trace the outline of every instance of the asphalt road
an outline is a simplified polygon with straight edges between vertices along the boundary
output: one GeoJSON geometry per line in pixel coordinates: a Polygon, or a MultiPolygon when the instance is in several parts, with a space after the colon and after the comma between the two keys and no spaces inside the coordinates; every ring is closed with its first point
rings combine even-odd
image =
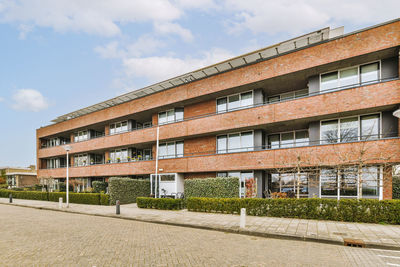
{"type": "Polygon", "coordinates": [[[0,266],[162,266],[400,266],[400,251],[377,250],[361,248],[353,248],[341,246],[299,241],[272,239],[166,225],[139,222],[127,220],[75,214],[4,205],[0,204],[0,266]]]}

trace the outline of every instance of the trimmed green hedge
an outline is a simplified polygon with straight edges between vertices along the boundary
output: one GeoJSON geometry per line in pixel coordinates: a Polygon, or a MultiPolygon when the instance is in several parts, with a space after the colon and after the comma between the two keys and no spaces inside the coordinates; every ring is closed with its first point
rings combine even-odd
{"type": "Polygon", "coordinates": [[[392,198],[395,199],[400,199],[400,177],[398,176],[393,176],[392,185],[392,195],[393,193],[392,198]]]}
{"type": "Polygon", "coordinates": [[[93,181],[92,184],[93,192],[96,193],[106,192],[108,185],[108,183],[107,182],[97,181],[93,181]]]}
{"type": "MultiPolygon", "coordinates": [[[[48,192],[26,191],[2,190],[0,190],[0,197],[8,198],[10,193],[12,193],[13,198],[20,199],[42,200],[47,201],[51,201],[58,202],[60,197],[62,197],[64,202],[66,202],[66,192],[48,192]]],[[[109,196],[104,194],[90,193],[69,193],[69,202],[72,203],[82,204],[101,205],[109,205],[109,196]]]]}
{"type": "Polygon", "coordinates": [[[0,197],[7,198],[8,198],[10,193],[12,194],[13,198],[20,199],[42,200],[43,200],[47,201],[48,199],[47,192],[29,191],[18,191],[3,189],[1,189],[0,192],[0,197]]]}
{"type": "Polygon", "coordinates": [[[209,198],[189,198],[187,201],[187,209],[191,211],[231,213],[232,214],[239,213],[241,208],[246,208],[247,215],[309,219],[356,222],[373,223],[377,223],[400,224],[400,200],[387,200],[381,201],[377,200],[365,199],[358,200],[354,199],[344,199],[339,201],[331,199],[256,199],[258,198],[251,199],[227,198],[223,199],[209,198]]]}
{"type": "Polygon", "coordinates": [[[188,179],[184,181],[184,193],[186,198],[193,197],[223,198],[237,198],[239,195],[239,178],[233,177],[227,177],[229,178],[221,177],[216,178],[188,179]]]}
{"type": "Polygon", "coordinates": [[[109,179],[109,189],[110,201],[113,206],[116,202],[116,200],[119,200],[121,204],[135,203],[137,197],[148,197],[150,194],[150,180],[142,180],[127,178],[113,177],[109,179]]]}
{"type": "Polygon", "coordinates": [[[139,197],[135,200],[137,200],[137,206],[140,208],[161,209],[159,210],[180,210],[184,208],[184,200],[180,199],[160,198],[140,197],[139,197]]]}

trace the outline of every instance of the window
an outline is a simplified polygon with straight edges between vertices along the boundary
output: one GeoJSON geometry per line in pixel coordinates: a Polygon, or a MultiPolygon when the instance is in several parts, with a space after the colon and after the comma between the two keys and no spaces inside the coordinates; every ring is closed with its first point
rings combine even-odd
{"type": "Polygon", "coordinates": [[[366,84],[379,81],[380,77],[380,63],[378,62],[362,65],[340,70],[324,74],[321,74],[320,91],[329,90],[329,89],[348,88],[358,84],[366,84]]]}
{"type": "Polygon", "coordinates": [[[376,63],[368,64],[364,65],[360,67],[361,77],[361,82],[363,83],[367,83],[374,82],[379,80],[379,64],[377,61],[376,63]]]}
{"type": "Polygon", "coordinates": [[[225,135],[217,136],[217,153],[221,154],[224,153],[231,152],[252,151],[254,150],[254,136],[252,131],[248,132],[236,133],[225,135]]]}
{"type": "Polygon", "coordinates": [[[308,130],[302,130],[298,131],[294,131],[276,134],[269,135],[268,138],[268,148],[272,149],[279,148],[287,148],[297,146],[307,146],[309,143],[309,137],[308,130]]]}
{"type": "Polygon", "coordinates": [[[340,196],[352,196],[356,197],[357,195],[357,179],[358,175],[357,172],[357,168],[353,167],[348,167],[350,168],[345,168],[341,170],[340,171],[340,196]]]}
{"type": "Polygon", "coordinates": [[[340,119],[340,141],[342,142],[346,142],[358,140],[358,117],[352,117],[354,118],[350,118],[340,119]]]}
{"type": "Polygon", "coordinates": [[[159,125],[171,123],[179,121],[183,121],[184,117],[184,108],[177,108],[162,112],[161,111],[158,115],[158,119],[159,125]]]}
{"type": "Polygon", "coordinates": [[[128,149],[114,149],[116,150],[111,150],[110,153],[111,162],[114,163],[122,162],[126,162],[128,157],[128,149]]]}
{"type": "Polygon", "coordinates": [[[87,166],[88,164],[88,155],[86,154],[77,154],[79,155],[74,155],[74,166],[80,167],[81,166],[87,166]]]}
{"type": "Polygon", "coordinates": [[[355,67],[353,68],[342,70],[339,72],[340,77],[339,84],[340,82],[339,86],[342,88],[348,86],[354,85],[359,83],[358,74],[358,67],[355,67]]]}
{"type": "Polygon", "coordinates": [[[268,97],[268,103],[274,103],[282,101],[290,100],[301,97],[308,96],[308,89],[309,88],[305,89],[283,93],[279,95],[268,97]]]}
{"type": "Polygon", "coordinates": [[[337,88],[338,86],[338,73],[337,71],[335,72],[329,73],[321,75],[321,82],[320,91],[328,90],[330,89],[337,88]]]}
{"type": "Polygon", "coordinates": [[[89,139],[88,131],[86,130],[82,131],[79,131],[74,134],[74,142],[79,142],[84,141],[89,139]]]}
{"type": "Polygon", "coordinates": [[[110,135],[116,134],[129,131],[128,130],[128,121],[121,121],[123,122],[118,122],[110,124],[110,135]]]}
{"type": "Polygon", "coordinates": [[[144,160],[151,160],[152,158],[152,150],[150,149],[144,149],[144,160]]]}
{"type": "Polygon", "coordinates": [[[309,145],[309,136],[308,131],[296,131],[295,134],[295,145],[298,146],[305,146],[309,145]]]}
{"type": "Polygon", "coordinates": [[[57,158],[50,158],[52,159],[47,159],[47,168],[49,169],[60,168],[60,160],[57,158]]]}
{"type": "Polygon", "coordinates": [[[227,97],[224,97],[217,99],[217,113],[222,113],[228,111],[226,110],[231,110],[248,107],[253,105],[254,104],[253,97],[253,91],[243,93],[239,94],[231,95],[227,97]]]}
{"type": "Polygon", "coordinates": [[[380,127],[379,126],[380,122],[379,115],[367,115],[361,117],[361,136],[362,140],[366,140],[379,138],[380,127]]]}
{"type": "Polygon", "coordinates": [[[171,158],[183,157],[184,155],[184,148],[183,146],[184,142],[182,141],[177,141],[175,142],[170,142],[162,144],[159,145],[159,157],[160,159],[171,158]]]}
{"type": "Polygon", "coordinates": [[[227,99],[226,97],[224,98],[217,99],[217,113],[221,113],[226,112],[227,108],[227,99]]]}
{"type": "Polygon", "coordinates": [[[268,138],[268,147],[272,149],[277,148],[281,147],[280,146],[280,134],[275,134],[273,135],[269,135],[268,138]]]}
{"type": "Polygon", "coordinates": [[[362,195],[365,196],[374,197],[378,197],[379,195],[379,171],[378,167],[374,166],[370,167],[366,167],[362,169],[362,195]]]}
{"type": "Polygon", "coordinates": [[[268,99],[268,103],[275,103],[280,101],[280,96],[272,96],[274,97],[269,97],[268,99]]]}
{"type": "Polygon", "coordinates": [[[337,173],[335,169],[321,169],[320,174],[320,184],[321,196],[337,196],[337,173]]]}
{"type": "Polygon", "coordinates": [[[227,153],[227,135],[223,135],[221,136],[217,136],[217,152],[218,154],[227,153]]]}
{"type": "Polygon", "coordinates": [[[323,144],[336,143],[338,138],[338,120],[333,120],[329,121],[323,121],[321,124],[321,143],[323,144]]]}
{"type": "Polygon", "coordinates": [[[287,193],[293,195],[297,195],[297,188],[299,188],[299,193],[304,196],[308,194],[308,173],[302,173],[299,174],[295,173],[281,173],[283,174],[275,173],[271,173],[271,192],[278,192],[287,193]]]}
{"type": "Polygon", "coordinates": [[[281,101],[290,100],[295,98],[295,92],[287,92],[289,93],[285,93],[280,95],[281,97],[281,101]]]}

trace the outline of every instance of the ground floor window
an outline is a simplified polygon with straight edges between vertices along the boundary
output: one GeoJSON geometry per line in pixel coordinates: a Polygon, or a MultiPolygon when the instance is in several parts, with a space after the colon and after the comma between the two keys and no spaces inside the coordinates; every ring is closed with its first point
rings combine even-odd
{"type": "Polygon", "coordinates": [[[308,195],[308,173],[271,173],[271,186],[270,193],[283,193],[289,197],[293,197],[297,195],[297,191],[299,191],[300,196],[304,197],[308,195]]]}

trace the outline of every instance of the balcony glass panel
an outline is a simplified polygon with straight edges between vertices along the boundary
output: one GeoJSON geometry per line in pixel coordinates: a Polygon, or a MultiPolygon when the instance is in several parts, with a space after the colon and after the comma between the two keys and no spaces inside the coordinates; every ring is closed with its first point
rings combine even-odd
{"type": "Polygon", "coordinates": [[[281,148],[293,147],[294,145],[294,133],[292,132],[288,132],[290,133],[282,133],[281,136],[281,148]]]}
{"type": "Polygon", "coordinates": [[[308,131],[296,131],[295,134],[296,142],[296,146],[308,146],[309,144],[309,136],[308,131]]]}
{"type": "Polygon", "coordinates": [[[268,138],[268,146],[270,149],[274,149],[279,148],[280,144],[280,136],[279,134],[275,134],[273,135],[269,135],[268,138]]]}

